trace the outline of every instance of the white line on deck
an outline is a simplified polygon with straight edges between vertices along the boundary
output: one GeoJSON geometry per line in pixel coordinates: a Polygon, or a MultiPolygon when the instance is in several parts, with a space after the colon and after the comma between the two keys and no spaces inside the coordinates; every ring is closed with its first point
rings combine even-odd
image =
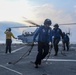
{"type": "Polygon", "coordinates": [[[9,68],[2,65],[0,65],[0,67],[1,67],[8,70],[18,74],[21,75],[23,74],[15,70],[9,68]]]}
{"type": "Polygon", "coordinates": [[[21,47],[11,52],[14,53],[28,46],[24,46],[22,47],[21,47]]]}
{"type": "MultiPolygon", "coordinates": [[[[76,62],[76,60],[70,59],[47,59],[47,61],[62,61],[60,62],[64,61],[71,62],[76,62]]],[[[46,59],[42,59],[45,61],[46,61],[46,59]]]]}

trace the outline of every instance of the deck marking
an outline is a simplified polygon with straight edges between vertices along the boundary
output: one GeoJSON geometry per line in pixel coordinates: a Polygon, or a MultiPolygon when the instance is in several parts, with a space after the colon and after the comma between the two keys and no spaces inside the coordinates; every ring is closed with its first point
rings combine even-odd
{"type": "Polygon", "coordinates": [[[21,47],[12,51],[12,53],[14,53],[28,46],[24,46],[22,47],[21,47]]]}
{"type": "MultiPolygon", "coordinates": [[[[70,59],[47,59],[47,61],[60,61],[63,62],[61,61],[72,62],[76,62],[76,60],[70,59]]],[[[46,61],[46,59],[42,59],[45,61],[46,61]]]]}
{"type": "Polygon", "coordinates": [[[18,74],[21,75],[23,74],[15,70],[9,68],[2,65],[0,65],[0,67],[1,67],[8,70],[18,74]]]}

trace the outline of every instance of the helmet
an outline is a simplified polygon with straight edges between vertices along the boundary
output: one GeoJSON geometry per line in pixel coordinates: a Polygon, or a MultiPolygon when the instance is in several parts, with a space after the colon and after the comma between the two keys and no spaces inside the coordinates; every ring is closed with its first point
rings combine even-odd
{"type": "Polygon", "coordinates": [[[57,24],[55,24],[54,27],[59,27],[59,25],[57,24]]]}
{"type": "Polygon", "coordinates": [[[11,31],[11,28],[8,28],[8,31],[11,31]]]}
{"type": "Polygon", "coordinates": [[[5,30],[8,31],[8,29],[5,30]]]}
{"type": "Polygon", "coordinates": [[[50,25],[52,24],[52,23],[50,19],[45,19],[44,24],[44,25],[48,25],[46,24],[50,25]]]}
{"type": "Polygon", "coordinates": [[[65,35],[65,32],[62,33],[65,35]]]}

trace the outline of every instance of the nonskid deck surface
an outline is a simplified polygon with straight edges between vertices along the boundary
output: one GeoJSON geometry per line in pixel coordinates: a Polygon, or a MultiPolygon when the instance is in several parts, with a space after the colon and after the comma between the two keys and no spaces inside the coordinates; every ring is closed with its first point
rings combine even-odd
{"type": "Polygon", "coordinates": [[[0,44],[0,75],[7,75],[5,74],[10,75],[76,75],[76,45],[72,45],[70,46],[70,50],[68,51],[62,51],[63,50],[62,46],[60,44],[59,49],[58,56],[54,56],[54,49],[52,49],[50,56],[47,60],[45,59],[43,60],[41,66],[40,64],[39,68],[36,68],[38,69],[34,68],[35,65],[29,61],[33,61],[34,63],[37,53],[37,46],[34,46],[30,54],[24,57],[18,62],[15,64],[9,64],[9,62],[13,62],[12,63],[16,61],[21,58],[22,55],[26,52],[27,52],[27,55],[29,51],[28,51],[31,46],[27,46],[23,44],[12,44],[12,52],[10,55],[9,53],[5,54],[5,46],[4,44],[0,44]],[[61,52],[62,52],[64,53],[62,54],[61,52]]]}

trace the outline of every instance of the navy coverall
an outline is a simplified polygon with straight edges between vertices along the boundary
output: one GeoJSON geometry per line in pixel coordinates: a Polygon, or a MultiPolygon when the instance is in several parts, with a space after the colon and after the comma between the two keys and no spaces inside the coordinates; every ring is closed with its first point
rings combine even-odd
{"type": "Polygon", "coordinates": [[[63,34],[63,47],[64,49],[62,50],[65,50],[65,44],[67,48],[67,52],[69,49],[69,36],[67,34],[63,34]]]}
{"type": "Polygon", "coordinates": [[[53,28],[52,32],[53,34],[53,43],[55,52],[55,56],[57,56],[58,52],[58,45],[60,40],[62,36],[62,30],[59,28],[53,28]]]}
{"type": "Polygon", "coordinates": [[[50,27],[40,26],[38,30],[36,31],[34,36],[33,41],[35,41],[37,36],[38,36],[38,52],[35,63],[36,65],[41,64],[41,60],[45,58],[49,51],[49,42],[52,42],[52,31],[50,27]]]}

